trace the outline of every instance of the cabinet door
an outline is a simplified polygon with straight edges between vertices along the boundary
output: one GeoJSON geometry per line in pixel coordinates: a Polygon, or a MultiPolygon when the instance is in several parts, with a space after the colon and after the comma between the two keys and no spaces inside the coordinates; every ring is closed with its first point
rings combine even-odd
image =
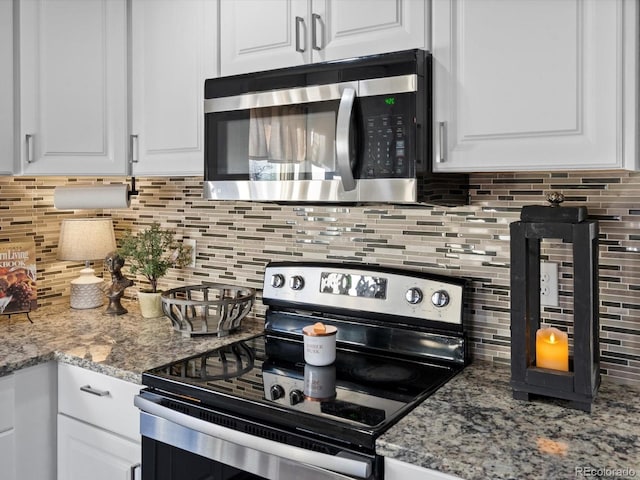
{"type": "Polygon", "coordinates": [[[461,480],[460,478],[446,474],[433,470],[422,468],[418,466],[393,459],[385,458],[385,480],[461,480]]]}
{"type": "Polygon", "coordinates": [[[85,175],[126,173],[127,118],[126,99],[127,73],[126,0],[24,0],[16,3],[19,9],[19,48],[20,124],[19,151],[22,174],[85,175]]]}
{"type": "Polygon", "coordinates": [[[0,1],[0,175],[13,174],[13,143],[14,139],[13,132],[13,51],[12,1],[0,1]]]}
{"type": "Polygon", "coordinates": [[[14,377],[13,373],[0,378],[0,463],[2,470],[2,478],[8,480],[16,480],[15,461],[15,438],[14,425],[15,421],[14,416],[15,390],[14,377]]]}
{"type": "Polygon", "coordinates": [[[134,405],[134,398],[140,389],[140,385],[132,383],[97,372],[89,370],[73,365],[58,363],[58,412],[134,440],[139,439],[139,411],[134,405]]]}
{"type": "Polygon", "coordinates": [[[0,463],[2,470],[2,480],[16,480],[15,455],[15,434],[13,429],[11,429],[0,433],[0,463]]]}
{"type": "Polygon", "coordinates": [[[309,39],[310,28],[308,10],[309,2],[305,0],[220,0],[220,74],[224,76],[235,74],[273,69],[308,63],[311,59],[309,39]]]}
{"type": "Polygon", "coordinates": [[[435,116],[434,121],[434,171],[473,171],[634,168],[636,143],[635,136],[637,104],[637,77],[632,73],[637,65],[637,2],[606,0],[548,0],[434,0],[432,14],[435,116]]]}
{"type": "Polygon", "coordinates": [[[132,108],[132,124],[131,159],[133,163],[133,173],[140,175],[203,175],[203,118],[204,79],[215,76],[215,61],[216,49],[215,26],[217,22],[215,4],[209,0],[189,0],[178,2],[174,0],[133,0],[131,6],[132,108]]]}
{"type": "Polygon", "coordinates": [[[15,461],[16,479],[55,480],[56,447],[55,443],[56,435],[56,423],[55,405],[57,394],[56,362],[50,362],[15,371],[15,461]]]}
{"type": "Polygon", "coordinates": [[[313,61],[323,61],[417,48],[425,48],[426,19],[425,0],[312,0],[311,39],[313,61]]]}
{"type": "Polygon", "coordinates": [[[425,47],[425,37],[426,13],[424,0],[221,0],[220,29],[220,45],[221,75],[227,75],[292,66],[306,63],[332,60],[407,49],[425,47]]]}
{"type": "Polygon", "coordinates": [[[59,414],[58,419],[58,478],[66,480],[105,480],[139,478],[141,451],[139,444],[92,426],[59,414]]]}

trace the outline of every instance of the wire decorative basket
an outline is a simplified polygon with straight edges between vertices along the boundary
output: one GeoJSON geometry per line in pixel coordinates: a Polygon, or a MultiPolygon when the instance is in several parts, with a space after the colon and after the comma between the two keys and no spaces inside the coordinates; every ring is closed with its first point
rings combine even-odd
{"type": "Polygon", "coordinates": [[[170,318],[175,330],[181,332],[183,336],[190,337],[202,335],[216,335],[220,337],[228,335],[240,327],[242,319],[251,311],[255,298],[255,289],[216,283],[205,283],[201,285],[181,287],[168,290],[161,295],[163,313],[170,318]]]}

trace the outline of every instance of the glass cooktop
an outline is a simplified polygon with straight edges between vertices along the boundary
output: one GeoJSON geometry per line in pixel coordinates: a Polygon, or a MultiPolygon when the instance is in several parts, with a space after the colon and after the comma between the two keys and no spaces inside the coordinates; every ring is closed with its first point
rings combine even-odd
{"type": "Polygon", "coordinates": [[[143,373],[143,385],[171,394],[184,401],[190,401],[202,408],[209,408],[251,417],[264,422],[316,432],[359,431],[375,437],[456,374],[461,368],[339,348],[333,365],[319,367],[305,364],[302,340],[264,334],[248,340],[234,343],[206,353],[181,360],[143,373]]]}

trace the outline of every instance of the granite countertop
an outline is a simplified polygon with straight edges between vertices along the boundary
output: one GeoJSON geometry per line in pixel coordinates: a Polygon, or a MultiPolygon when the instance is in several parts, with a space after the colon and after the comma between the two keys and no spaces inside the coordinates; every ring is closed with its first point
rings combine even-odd
{"type": "Polygon", "coordinates": [[[243,319],[239,332],[225,337],[210,336],[189,338],[174,330],[169,319],[165,317],[146,319],[140,315],[137,301],[123,302],[129,313],[122,315],[105,315],[105,307],[87,310],[74,310],[68,307],[45,307],[30,312],[31,324],[24,313],[10,316],[0,316],[0,377],[15,370],[51,360],[56,360],[76,365],[128,381],[140,384],[142,371],[176,360],[207,351],[223,344],[253,336],[261,332],[265,322],[250,315],[243,319]]]}
{"type": "MultiPolygon", "coordinates": [[[[476,361],[410,413],[377,441],[377,454],[470,480],[481,479],[570,479],[589,476],[595,478],[629,478],[640,476],[640,387],[622,386],[603,380],[590,414],[566,408],[551,401],[526,402],[513,400],[509,383],[510,371],[506,366],[476,361]]],[[[223,338],[213,336],[190,338],[174,331],[168,318],[146,319],[140,316],[136,302],[124,302],[129,314],[117,316],[105,315],[103,309],[73,310],[68,307],[47,307],[31,312],[32,325],[25,315],[0,316],[0,376],[22,368],[51,360],[69,363],[139,384],[143,371],[184,357],[201,353],[230,342],[251,337],[263,331],[264,320],[250,316],[244,319],[239,332],[223,338]]]]}
{"type": "Polygon", "coordinates": [[[513,399],[510,384],[510,369],[506,366],[484,362],[475,362],[415,409],[377,441],[377,454],[471,480],[501,479],[534,480],[590,478],[640,478],[640,387],[619,385],[603,379],[590,414],[564,407],[562,403],[547,399],[528,402],[513,399]]]}

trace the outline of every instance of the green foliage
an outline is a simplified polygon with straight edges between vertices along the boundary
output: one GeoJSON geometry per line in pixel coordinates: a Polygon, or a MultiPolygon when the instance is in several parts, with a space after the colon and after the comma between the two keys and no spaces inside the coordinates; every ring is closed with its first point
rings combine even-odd
{"type": "Polygon", "coordinates": [[[153,223],[149,228],[134,235],[128,231],[122,240],[118,253],[129,262],[129,270],[133,275],[140,274],[146,277],[150,284],[152,292],[157,292],[157,284],[159,279],[166,275],[170,267],[183,267],[189,264],[191,257],[191,247],[183,245],[175,240],[175,231],[161,228],[159,223],[153,223]]]}

